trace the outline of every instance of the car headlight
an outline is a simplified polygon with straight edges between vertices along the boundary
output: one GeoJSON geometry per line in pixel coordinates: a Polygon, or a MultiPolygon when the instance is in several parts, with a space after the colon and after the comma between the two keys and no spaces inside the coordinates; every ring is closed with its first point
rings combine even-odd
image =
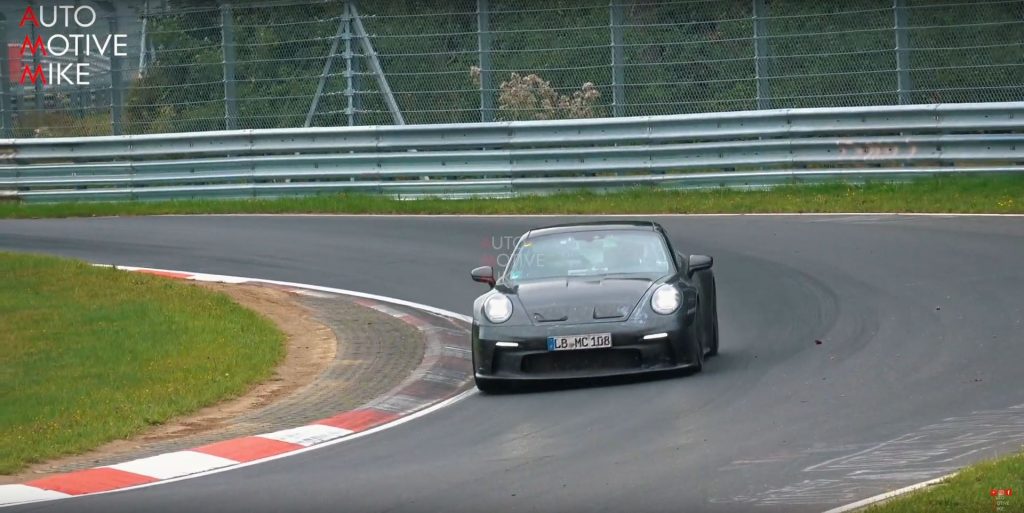
{"type": "Polygon", "coordinates": [[[656,289],[651,298],[651,305],[653,310],[657,313],[665,315],[673,313],[679,308],[681,301],[681,297],[679,292],[673,285],[665,284],[656,289]]]}
{"type": "Polygon", "coordinates": [[[511,317],[513,308],[512,303],[507,296],[500,294],[494,294],[486,299],[484,305],[484,312],[488,320],[494,323],[501,323],[506,321],[511,317]]]}

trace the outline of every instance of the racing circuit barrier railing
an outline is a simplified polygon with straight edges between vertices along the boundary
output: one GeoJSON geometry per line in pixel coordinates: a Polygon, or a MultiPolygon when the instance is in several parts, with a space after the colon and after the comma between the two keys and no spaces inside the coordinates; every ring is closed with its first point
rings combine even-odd
{"type": "Polygon", "coordinates": [[[588,187],[605,190],[644,185],[674,188],[725,186],[754,187],[797,181],[896,179],[943,173],[995,173],[1024,171],[1024,102],[776,110],[645,117],[458,124],[249,130],[143,135],[0,140],[0,196],[39,201],[246,197],[345,192],[377,193],[404,196],[508,195],[547,192],[588,187]]]}

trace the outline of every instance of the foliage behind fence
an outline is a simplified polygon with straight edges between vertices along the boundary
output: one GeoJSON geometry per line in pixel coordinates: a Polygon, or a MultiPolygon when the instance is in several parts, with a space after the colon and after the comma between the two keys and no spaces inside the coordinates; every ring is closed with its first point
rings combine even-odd
{"type": "MultiPolygon", "coordinates": [[[[777,108],[1024,100],[1024,0],[786,0],[488,0],[360,0],[359,16],[405,122],[413,124],[481,121],[481,102],[493,101],[495,119],[653,115],[777,108]],[[542,103],[544,97],[568,99],[563,110],[542,103]],[[483,63],[491,78],[482,82],[471,71],[483,63]],[[483,8],[489,28],[481,38],[480,24],[483,8]],[[521,101],[527,93],[542,99],[521,101]]],[[[311,126],[393,124],[370,59],[351,29],[344,0],[276,0],[217,5],[201,0],[148,0],[117,11],[118,27],[134,35],[133,53],[122,64],[125,103],[121,120],[124,133],[159,133],[244,128],[302,127],[315,101],[311,126]],[[226,23],[233,41],[234,59],[224,49],[226,23]],[[234,103],[223,80],[234,75],[234,103]]],[[[13,124],[6,133],[20,137],[111,134],[111,79],[102,77],[86,89],[43,89],[44,101],[36,102],[33,88],[14,85],[10,94],[13,124]]],[[[7,41],[21,41],[24,30],[8,17],[7,41]]]]}

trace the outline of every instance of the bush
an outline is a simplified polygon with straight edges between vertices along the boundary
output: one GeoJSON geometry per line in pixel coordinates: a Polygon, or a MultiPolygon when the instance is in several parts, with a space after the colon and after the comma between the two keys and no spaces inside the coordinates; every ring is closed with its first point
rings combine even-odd
{"type": "MultiPolygon", "coordinates": [[[[597,117],[596,106],[601,96],[600,92],[592,82],[586,82],[577,90],[568,95],[558,93],[549,83],[537,74],[521,75],[513,71],[508,80],[501,83],[499,89],[497,119],[505,121],[514,120],[541,120],[587,118],[597,117]]],[[[480,88],[481,83],[479,67],[473,65],[470,69],[471,80],[480,88]]]]}

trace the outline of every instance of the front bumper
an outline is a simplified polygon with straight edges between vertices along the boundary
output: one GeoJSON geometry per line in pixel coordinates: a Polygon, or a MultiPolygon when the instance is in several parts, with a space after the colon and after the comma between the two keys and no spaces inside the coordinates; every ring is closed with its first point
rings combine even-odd
{"type": "Polygon", "coordinates": [[[674,316],[661,319],[656,322],[605,322],[569,325],[543,326],[513,326],[473,325],[472,344],[475,377],[479,381],[496,380],[553,380],[635,374],[692,368],[696,366],[698,345],[690,336],[683,319],[674,316]],[[612,346],[608,348],[561,351],[548,351],[547,336],[612,333],[612,346]],[[665,338],[643,340],[646,334],[667,333],[665,338]],[[497,342],[515,343],[518,347],[501,347],[497,342]]]}

